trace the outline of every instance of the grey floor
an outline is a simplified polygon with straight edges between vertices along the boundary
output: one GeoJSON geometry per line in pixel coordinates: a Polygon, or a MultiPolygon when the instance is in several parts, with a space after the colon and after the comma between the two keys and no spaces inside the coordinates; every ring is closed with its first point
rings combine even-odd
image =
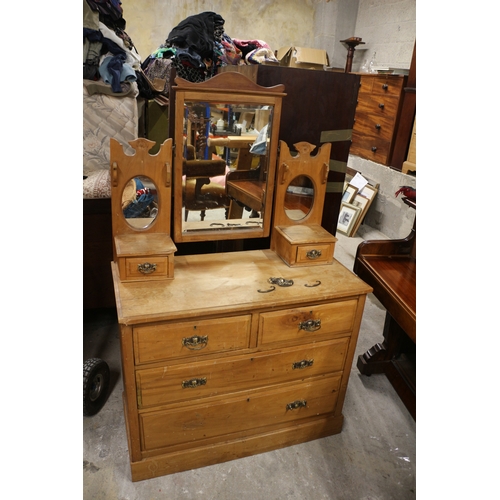
{"type": "MultiPolygon", "coordinates": [[[[135,483],[131,482],[121,394],[123,390],[120,367],[118,325],[112,313],[106,311],[91,318],[85,316],[83,358],[99,357],[107,361],[112,373],[112,388],[108,401],[97,415],[83,418],[83,500],[110,500],[188,500],[192,499],[215,500],[280,500],[289,499],[312,500],[403,500],[416,498],[416,424],[384,375],[361,376],[356,368],[356,357],[381,340],[385,310],[374,296],[370,294],[366,303],[362,324],[344,407],[344,427],[340,434],[283,449],[225,463],[135,483]]],[[[366,239],[387,239],[384,235],[369,227],[362,225],[356,237],[348,238],[339,233],[334,257],[351,270],[358,243],[366,239]]]]}

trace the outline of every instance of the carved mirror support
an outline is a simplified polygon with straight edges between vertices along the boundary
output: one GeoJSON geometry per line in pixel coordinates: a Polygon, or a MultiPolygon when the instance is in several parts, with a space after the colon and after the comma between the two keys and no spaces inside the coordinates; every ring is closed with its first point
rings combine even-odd
{"type": "Polygon", "coordinates": [[[157,154],[151,156],[149,152],[156,142],[141,138],[128,142],[134,150],[134,155],[129,155],[124,152],[123,145],[110,137],[110,161],[112,222],[114,249],[114,259],[117,263],[121,281],[172,279],[174,270],[173,256],[176,248],[170,236],[172,173],[172,140],[169,139],[162,144],[157,154]]]}
{"type": "Polygon", "coordinates": [[[320,147],[316,155],[312,156],[315,146],[306,142],[301,142],[294,144],[296,152],[292,153],[285,142],[280,141],[280,150],[278,162],[277,181],[274,206],[274,225],[271,241],[271,247],[289,266],[302,266],[329,263],[333,262],[333,255],[335,243],[337,239],[321,226],[322,215],[326,190],[331,144],[327,143],[320,147]]]}

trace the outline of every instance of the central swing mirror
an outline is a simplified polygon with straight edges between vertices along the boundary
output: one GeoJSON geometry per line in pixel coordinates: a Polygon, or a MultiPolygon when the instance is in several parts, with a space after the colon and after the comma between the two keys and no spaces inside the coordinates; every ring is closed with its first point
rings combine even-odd
{"type": "Polygon", "coordinates": [[[176,242],[253,238],[269,236],[270,232],[281,103],[284,85],[268,88],[259,86],[241,74],[235,73],[223,73],[205,82],[197,84],[176,77],[175,98],[174,236],[176,242]]]}

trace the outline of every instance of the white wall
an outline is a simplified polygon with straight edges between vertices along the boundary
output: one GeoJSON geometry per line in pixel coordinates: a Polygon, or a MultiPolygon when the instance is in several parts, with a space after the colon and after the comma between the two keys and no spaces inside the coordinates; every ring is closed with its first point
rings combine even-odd
{"type": "Polygon", "coordinates": [[[370,60],[375,51],[377,65],[408,69],[410,65],[416,34],[416,0],[313,0],[315,9],[314,18],[315,37],[314,42],[316,48],[322,48],[328,52],[331,66],[344,69],[347,53],[347,47],[339,41],[352,37],[360,37],[364,43],[355,49],[352,71],[359,71],[365,59],[370,60]]]}
{"type": "Polygon", "coordinates": [[[355,35],[362,37],[365,44],[362,50],[356,50],[353,62],[353,71],[359,70],[365,58],[369,60],[376,51],[376,63],[380,66],[409,69],[416,36],[416,0],[359,0],[359,7],[356,20],[355,35]]]}

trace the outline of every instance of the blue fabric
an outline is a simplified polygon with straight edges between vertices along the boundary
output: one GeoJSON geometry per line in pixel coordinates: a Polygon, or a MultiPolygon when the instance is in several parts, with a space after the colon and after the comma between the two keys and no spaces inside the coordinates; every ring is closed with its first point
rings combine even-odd
{"type": "Polygon", "coordinates": [[[125,63],[125,55],[121,54],[113,56],[109,56],[104,59],[99,68],[99,73],[104,82],[111,85],[113,92],[121,92],[122,90],[120,83],[123,82],[129,82],[136,81],[137,78],[134,69],[127,63],[125,63]]]}

